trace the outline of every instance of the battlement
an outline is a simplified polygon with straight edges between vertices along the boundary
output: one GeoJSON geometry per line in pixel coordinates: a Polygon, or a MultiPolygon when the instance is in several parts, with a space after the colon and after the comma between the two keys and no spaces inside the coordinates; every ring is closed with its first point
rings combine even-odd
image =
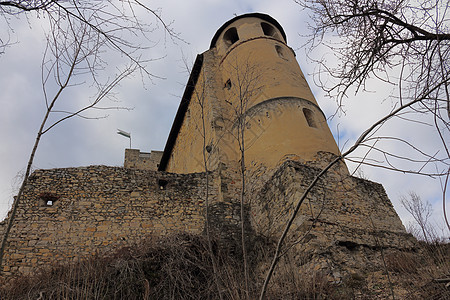
{"type": "Polygon", "coordinates": [[[125,153],[124,166],[126,168],[132,169],[149,170],[158,171],[160,161],[164,151],[158,151],[152,150],[150,153],[146,152],[142,152],[138,149],[125,149],[125,153]]]}

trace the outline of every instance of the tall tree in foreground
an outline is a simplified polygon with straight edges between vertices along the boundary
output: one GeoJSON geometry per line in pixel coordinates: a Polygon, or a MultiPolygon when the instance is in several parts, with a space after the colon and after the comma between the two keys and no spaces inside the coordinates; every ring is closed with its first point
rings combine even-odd
{"type": "MultiPolygon", "coordinates": [[[[438,177],[443,181],[443,204],[445,213],[445,197],[450,168],[450,152],[448,142],[450,138],[450,63],[450,35],[449,2],[440,0],[415,1],[401,0],[386,1],[378,0],[294,0],[311,13],[311,50],[324,47],[333,54],[334,63],[324,56],[318,59],[312,58],[318,65],[315,80],[330,98],[336,99],[338,105],[341,109],[344,98],[351,93],[357,94],[368,90],[373,78],[393,86],[393,94],[389,99],[393,104],[392,113],[399,107],[405,108],[393,115],[379,127],[390,127],[390,121],[397,120],[420,126],[439,141],[433,148],[417,142],[414,135],[386,136],[378,130],[372,133],[361,146],[366,148],[365,154],[355,157],[347,157],[347,160],[402,172],[438,177]],[[397,151],[391,149],[403,149],[397,151]]],[[[445,215],[447,226],[450,230],[448,219],[445,215]]]]}
{"type": "MultiPolygon", "coordinates": [[[[136,71],[148,79],[153,77],[147,66],[151,59],[145,57],[145,51],[156,44],[149,37],[160,24],[171,38],[178,38],[161,19],[158,11],[152,10],[138,1],[123,1],[119,3],[112,1],[0,1],[0,21],[7,25],[8,29],[13,30],[10,25],[10,18],[14,17],[27,19],[37,17],[45,20],[47,46],[42,61],[42,79],[43,97],[46,109],[30,155],[22,183],[13,204],[3,236],[0,248],[0,272],[2,272],[2,265],[9,234],[13,226],[17,208],[20,204],[23,191],[27,184],[36,152],[42,136],[63,121],[73,117],[79,117],[89,119],[97,119],[103,116],[88,114],[89,110],[117,109],[117,106],[100,106],[101,101],[114,98],[113,89],[124,79],[136,71]],[[75,103],[66,103],[68,90],[81,86],[91,93],[91,98],[85,101],[79,100],[75,103]],[[141,17],[150,15],[155,17],[157,24],[151,24],[141,21],[141,17]]],[[[9,39],[0,37],[0,55],[8,45],[9,39]]]]}
{"type": "MultiPolygon", "coordinates": [[[[449,3],[442,1],[426,1],[422,4],[410,5],[408,1],[344,0],[339,1],[313,0],[295,1],[312,12],[311,50],[324,46],[332,52],[339,63],[334,65],[323,57],[314,61],[319,65],[316,75],[317,82],[330,97],[336,99],[340,109],[345,97],[351,92],[365,91],[368,80],[374,77],[399,88],[391,100],[395,103],[392,109],[362,133],[351,146],[318,173],[297,201],[294,209],[278,241],[272,261],[260,293],[260,299],[264,299],[268,285],[283,252],[286,237],[305,199],[321,177],[334,165],[344,159],[361,164],[367,164],[392,170],[441,178],[446,183],[450,172],[449,131],[450,103],[449,89],[450,81],[450,35],[448,13],[449,3]],[[388,124],[393,118],[433,127],[433,134],[437,134],[440,141],[439,149],[435,149],[431,152],[424,151],[421,144],[410,140],[405,136],[380,136],[380,129],[388,124]],[[395,153],[379,145],[386,141],[398,143],[411,149],[414,156],[406,156],[402,153],[395,153]],[[385,160],[371,160],[367,157],[372,152],[378,152],[385,160]],[[357,150],[365,147],[368,149],[364,155],[357,157],[349,157],[357,150]],[[404,161],[409,163],[408,168],[402,168],[404,161]]],[[[443,202],[445,215],[445,204],[446,184],[442,186],[443,202]]],[[[444,216],[449,230],[450,228],[446,215],[444,216]]]]}

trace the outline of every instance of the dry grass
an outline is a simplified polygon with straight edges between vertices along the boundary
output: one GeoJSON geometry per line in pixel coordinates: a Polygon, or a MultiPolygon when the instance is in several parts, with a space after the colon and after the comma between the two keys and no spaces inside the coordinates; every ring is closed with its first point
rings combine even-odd
{"type": "Polygon", "coordinates": [[[421,241],[419,250],[415,253],[398,251],[390,253],[386,258],[388,271],[392,272],[396,280],[396,286],[403,287],[406,292],[403,296],[404,299],[450,299],[450,285],[445,284],[447,279],[450,283],[450,244],[436,243],[428,244],[421,241]]]}
{"type": "MultiPolygon", "coordinates": [[[[203,236],[180,234],[158,239],[148,239],[142,243],[131,248],[122,248],[112,255],[105,257],[98,256],[75,264],[63,266],[53,266],[33,276],[19,278],[6,287],[0,288],[0,299],[10,300],[15,299],[185,299],[219,299],[219,292],[214,281],[214,275],[207,240],[203,236]]],[[[300,259],[297,253],[296,257],[287,255],[282,259],[270,285],[267,295],[269,299],[381,299],[380,293],[373,293],[373,282],[369,283],[369,274],[352,273],[347,275],[338,283],[334,283],[327,274],[312,270],[303,273],[299,272],[298,265],[300,259]]],[[[422,251],[417,253],[394,251],[386,254],[387,269],[393,276],[396,290],[405,292],[396,294],[397,299],[450,299],[449,288],[433,279],[450,277],[449,270],[449,261],[450,245],[424,245],[422,251]]],[[[215,257],[218,263],[220,292],[223,299],[245,299],[242,257],[237,253],[223,249],[239,249],[239,245],[223,247],[219,247],[217,241],[213,241],[215,257]]],[[[264,266],[270,260],[272,244],[265,241],[254,242],[250,252],[250,299],[256,299],[260,290],[264,266]]]]}
{"type": "Polygon", "coordinates": [[[9,287],[0,289],[0,299],[12,299],[199,299],[214,299],[215,291],[212,280],[212,269],[206,243],[202,236],[184,235],[176,235],[158,241],[150,239],[133,248],[123,248],[112,255],[107,257],[95,257],[91,259],[67,266],[54,266],[31,277],[24,277],[16,279],[9,287]]]}

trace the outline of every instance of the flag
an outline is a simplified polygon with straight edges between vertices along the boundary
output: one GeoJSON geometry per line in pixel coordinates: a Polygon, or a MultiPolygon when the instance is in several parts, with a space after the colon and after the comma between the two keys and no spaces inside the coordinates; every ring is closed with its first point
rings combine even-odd
{"type": "Polygon", "coordinates": [[[131,138],[131,133],[129,133],[119,129],[117,129],[117,134],[119,134],[128,138],[131,138]]]}

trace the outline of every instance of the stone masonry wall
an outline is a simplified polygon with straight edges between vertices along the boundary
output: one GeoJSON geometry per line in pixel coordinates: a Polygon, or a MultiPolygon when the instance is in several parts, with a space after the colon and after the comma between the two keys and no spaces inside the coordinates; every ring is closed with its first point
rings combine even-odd
{"type": "MultiPolygon", "coordinates": [[[[176,232],[203,233],[205,226],[206,173],[179,174],[117,167],[92,166],[88,167],[45,170],[34,171],[26,187],[9,237],[4,259],[3,274],[7,277],[30,272],[37,267],[44,267],[54,263],[66,263],[84,258],[96,253],[106,253],[115,251],[121,247],[131,245],[148,236],[161,236],[176,232]]],[[[368,258],[380,254],[373,249],[388,248],[406,249],[415,247],[415,240],[406,233],[382,186],[376,183],[349,176],[346,168],[340,166],[328,172],[317,184],[303,204],[285,244],[294,246],[299,257],[294,260],[299,264],[303,261],[301,255],[308,255],[308,268],[312,270],[333,264],[341,264],[344,269],[367,265],[380,260],[368,258]],[[355,249],[362,251],[367,253],[355,254],[355,249]]],[[[320,163],[287,160],[274,171],[255,168],[248,173],[245,213],[252,222],[245,225],[247,235],[261,235],[274,240],[279,237],[293,208],[306,188],[320,170],[320,163]]],[[[233,240],[238,243],[240,238],[240,174],[233,169],[218,169],[208,174],[209,187],[210,219],[212,233],[225,241],[233,240]]]]}
{"type": "MultiPolygon", "coordinates": [[[[17,211],[17,215],[9,237],[4,259],[3,274],[8,277],[29,272],[34,268],[60,262],[65,263],[97,253],[103,253],[117,250],[122,246],[130,245],[149,235],[159,236],[180,231],[200,234],[204,228],[204,201],[206,189],[204,174],[195,174],[181,175],[162,172],[101,166],[90,167],[38,170],[33,173],[27,186],[17,211]]],[[[210,187],[209,194],[211,199],[217,199],[217,189],[210,187]]],[[[215,178],[211,175],[209,179],[212,187],[215,178]]]]}
{"type": "MultiPolygon", "coordinates": [[[[286,241],[286,247],[294,247],[297,254],[296,260],[297,264],[305,264],[306,270],[330,269],[339,264],[339,270],[351,270],[373,266],[380,266],[382,261],[380,257],[373,258],[380,255],[379,249],[396,249],[407,250],[416,247],[416,241],[405,229],[386,194],[384,188],[380,184],[350,176],[338,166],[329,171],[319,180],[303,203],[294,221],[286,241]]],[[[314,166],[293,161],[285,161],[266,183],[262,190],[252,198],[253,203],[251,212],[253,229],[258,233],[276,240],[283,231],[287,221],[303,193],[321,169],[314,166]]]]}
{"type": "Polygon", "coordinates": [[[155,171],[158,170],[159,165],[163,152],[164,151],[151,151],[150,153],[142,152],[138,149],[125,149],[124,167],[127,168],[146,170],[151,170],[155,171]]]}
{"type": "MultiPolygon", "coordinates": [[[[307,230],[314,223],[311,233],[317,232],[316,238],[322,241],[336,241],[343,244],[350,243],[372,247],[379,247],[410,248],[413,240],[405,239],[406,233],[405,229],[386,194],[384,188],[380,184],[343,174],[338,170],[332,169],[322,177],[313,189],[303,204],[292,231],[299,235],[307,230]]],[[[255,218],[255,226],[260,232],[270,236],[276,236],[275,232],[282,232],[280,227],[284,226],[288,217],[303,193],[320,169],[293,161],[286,161],[266,184],[254,200],[256,204],[253,211],[255,218]]]]}

